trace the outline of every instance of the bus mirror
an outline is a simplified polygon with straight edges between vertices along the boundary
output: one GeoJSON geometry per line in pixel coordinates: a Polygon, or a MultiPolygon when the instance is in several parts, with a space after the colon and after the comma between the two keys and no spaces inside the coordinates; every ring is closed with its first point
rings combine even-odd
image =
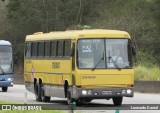
{"type": "Polygon", "coordinates": [[[134,46],[132,46],[132,53],[134,57],[136,54],[136,47],[134,46]]]}

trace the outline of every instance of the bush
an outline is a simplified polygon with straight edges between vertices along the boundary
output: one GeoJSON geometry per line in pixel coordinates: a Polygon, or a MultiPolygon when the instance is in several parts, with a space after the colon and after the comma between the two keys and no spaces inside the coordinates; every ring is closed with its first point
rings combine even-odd
{"type": "Polygon", "coordinates": [[[157,60],[156,56],[154,56],[152,52],[149,52],[137,51],[137,54],[134,60],[135,63],[135,67],[136,66],[142,65],[146,67],[151,68],[157,65],[158,65],[158,58],[157,60]]]}
{"type": "Polygon", "coordinates": [[[148,81],[152,80],[159,81],[160,79],[160,68],[156,67],[151,67],[151,68],[140,65],[139,65],[134,68],[135,76],[135,80],[148,80],[148,81]]]}

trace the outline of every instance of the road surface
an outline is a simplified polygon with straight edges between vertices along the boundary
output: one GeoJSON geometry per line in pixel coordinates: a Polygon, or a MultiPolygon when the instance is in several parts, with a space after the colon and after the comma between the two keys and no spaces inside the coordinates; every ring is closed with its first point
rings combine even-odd
{"type": "MultiPolygon", "coordinates": [[[[26,102],[24,98],[25,98],[25,91],[27,94],[27,103],[30,104],[41,104],[44,102],[36,102],[35,99],[35,95],[26,90],[24,85],[14,85],[14,87],[10,87],[8,90],[8,92],[2,92],[0,89],[0,100],[4,100],[9,102],[22,103],[26,102]]],[[[113,110],[106,110],[103,108],[110,107],[114,107],[111,99],[109,100],[102,99],[98,100],[94,100],[91,102],[87,104],[87,103],[83,105],[78,106],[76,109],[84,109],[84,110],[80,112],[92,113],[96,112],[105,113],[115,113],[115,111],[113,110]],[[93,109],[97,109],[95,108],[99,109],[100,108],[102,110],[90,110],[93,109]],[[90,109],[89,111],[85,109],[90,109]]],[[[139,93],[135,93],[134,97],[132,98],[127,98],[127,97],[123,99],[123,104],[160,104],[160,94],[151,94],[139,93]]],[[[160,110],[121,110],[120,113],[159,113],[160,111],[160,110]]],[[[66,107],[67,106],[66,101],[66,99],[55,98],[51,98],[51,102],[47,103],[50,104],[54,104],[58,105],[62,107],[66,107]]]]}

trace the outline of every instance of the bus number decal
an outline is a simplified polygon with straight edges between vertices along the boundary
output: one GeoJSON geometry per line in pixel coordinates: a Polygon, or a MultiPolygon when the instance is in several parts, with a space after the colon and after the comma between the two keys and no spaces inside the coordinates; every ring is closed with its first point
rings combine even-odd
{"type": "Polygon", "coordinates": [[[60,68],[60,62],[52,62],[52,68],[60,68]]]}

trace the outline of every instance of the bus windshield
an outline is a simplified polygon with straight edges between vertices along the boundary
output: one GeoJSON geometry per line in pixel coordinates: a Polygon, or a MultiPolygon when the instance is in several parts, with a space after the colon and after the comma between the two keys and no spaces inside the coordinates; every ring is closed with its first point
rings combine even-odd
{"type": "Polygon", "coordinates": [[[2,45],[4,46],[0,46],[0,73],[1,75],[6,74],[13,73],[12,64],[12,50],[11,46],[6,46],[2,45]]]}
{"type": "Polygon", "coordinates": [[[90,68],[92,69],[97,68],[101,69],[106,68],[112,69],[111,68],[115,69],[116,68],[120,69],[125,68],[131,68],[132,66],[131,52],[130,41],[127,39],[120,39],[116,38],[118,39],[80,39],[78,42],[78,61],[77,59],[78,68],[90,68]]]}

